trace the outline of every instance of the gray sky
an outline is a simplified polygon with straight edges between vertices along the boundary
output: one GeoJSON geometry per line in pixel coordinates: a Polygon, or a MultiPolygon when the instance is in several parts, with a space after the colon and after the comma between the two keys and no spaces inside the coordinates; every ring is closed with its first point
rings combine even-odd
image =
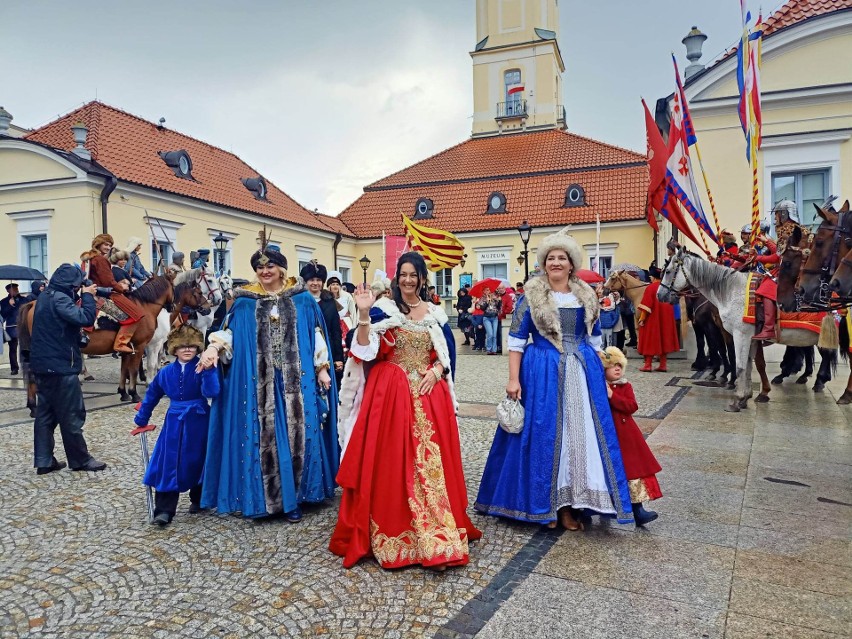
{"type": "MultiPolygon", "coordinates": [[[[308,208],[335,215],[360,195],[363,186],[469,137],[472,111],[472,66],[469,54],[476,42],[474,0],[138,0],[92,1],[4,0],[0,9],[0,58],[5,62],[0,87],[0,104],[12,113],[18,126],[37,127],[95,98],[152,121],[165,117],[167,126],[233,152],[308,208]]],[[[682,69],[686,66],[681,40],[694,23],[708,35],[702,62],[708,62],[740,37],[738,0],[561,0],[559,41],[566,65],[564,89],[570,131],[644,152],[645,134],[639,96],[651,103],[674,88],[670,52],[675,51],[682,69]]],[[[766,13],[783,3],[769,0],[766,13]]]]}

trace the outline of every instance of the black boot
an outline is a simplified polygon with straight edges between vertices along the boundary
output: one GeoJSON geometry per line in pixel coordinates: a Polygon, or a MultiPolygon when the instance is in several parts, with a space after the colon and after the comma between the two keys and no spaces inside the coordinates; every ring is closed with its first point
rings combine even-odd
{"type": "Polygon", "coordinates": [[[636,527],[640,527],[657,519],[658,515],[655,511],[649,511],[644,509],[642,503],[634,503],[632,506],[636,527]]]}

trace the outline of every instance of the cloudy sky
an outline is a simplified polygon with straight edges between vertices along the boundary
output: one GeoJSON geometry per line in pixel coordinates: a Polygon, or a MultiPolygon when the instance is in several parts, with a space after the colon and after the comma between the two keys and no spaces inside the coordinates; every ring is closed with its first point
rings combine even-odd
{"type": "MultiPolygon", "coordinates": [[[[469,137],[472,111],[472,66],[469,54],[475,43],[475,0],[174,0],[117,1],[3,0],[0,10],[0,57],[4,62],[0,100],[19,126],[37,127],[95,98],[152,121],[165,117],[169,127],[233,152],[308,208],[335,215],[357,198],[365,185],[469,137]]],[[[577,133],[643,152],[645,143],[640,95],[651,103],[674,87],[669,54],[674,50],[683,69],[686,65],[681,40],[694,24],[707,34],[703,61],[709,61],[737,40],[740,32],[738,0],[561,0],[559,41],[566,67],[564,86],[569,129],[577,133]]],[[[769,0],[763,10],[775,9],[782,1],[769,0]]]]}

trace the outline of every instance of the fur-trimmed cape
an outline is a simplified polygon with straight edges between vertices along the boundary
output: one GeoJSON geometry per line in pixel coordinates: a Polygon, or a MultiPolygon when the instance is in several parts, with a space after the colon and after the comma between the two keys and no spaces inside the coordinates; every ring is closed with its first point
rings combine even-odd
{"type": "MultiPolygon", "coordinates": [[[[524,296],[529,307],[532,320],[538,332],[554,346],[559,352],[563,352],[562,339],[562,332],[559,313],[554,299],[550,294],[552,290],[545,275],[531,278],[524,286],[524,296]]],[[[591,335],[600,311],[600,306],[594,290],[586,283],[573,275],[569,279],[569,289],[577,298],[585,311],[585,321],[587,334],[591,335]]]]}
{"type": "MultiPolygon", "coordinates": [[[[341,404],[338,413],[338,435],[341,447],[341,459],[344,453],[362,403],[366,380],[363,363],[355,357],[350,357],[346,363],[340,393],[341,404]]],[[[429,316],[436,321],[429,328],[430,336],[439,361],[448,373],[446,378],[454,408],[458,411],[458,403],[455,395],[453,378],[455,362],[454,349],[450,349],[444,327],[448,326],[448,315],[438,306],[428,303],[429,316]]],[[[372,323],[370,329],[372,336],[379,340],[384,339],[383,335],[387,330],[400,327],[406,318],[390,298],[379,298],[374,304],[371,311],[372,323]]]]}

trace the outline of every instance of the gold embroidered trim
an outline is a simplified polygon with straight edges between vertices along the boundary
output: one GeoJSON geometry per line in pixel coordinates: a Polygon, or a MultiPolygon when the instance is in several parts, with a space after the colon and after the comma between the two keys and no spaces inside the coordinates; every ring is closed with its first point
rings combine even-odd
{"type": "Polygon", "coordinates": [[[381,564],[434,562],[437,558],[447,561],[458,560],[468,554],[468,544],[466,530],[457,526],[450,506],[440,448],[432,439],[434,432],[433,426],[427,417],[418,390],[421,378],[417,371],[428,365],[432,345],[429,333],[402,329],[396,333],[396,347],[392,361],[407,372],[414,411],[413,431],[417,441],[413,482],[413,495],[407,500],[412,514],[411,529],[392,537],[380,532],[377,523],[371,518],[371,546],[374,555],[381,564]]]}

